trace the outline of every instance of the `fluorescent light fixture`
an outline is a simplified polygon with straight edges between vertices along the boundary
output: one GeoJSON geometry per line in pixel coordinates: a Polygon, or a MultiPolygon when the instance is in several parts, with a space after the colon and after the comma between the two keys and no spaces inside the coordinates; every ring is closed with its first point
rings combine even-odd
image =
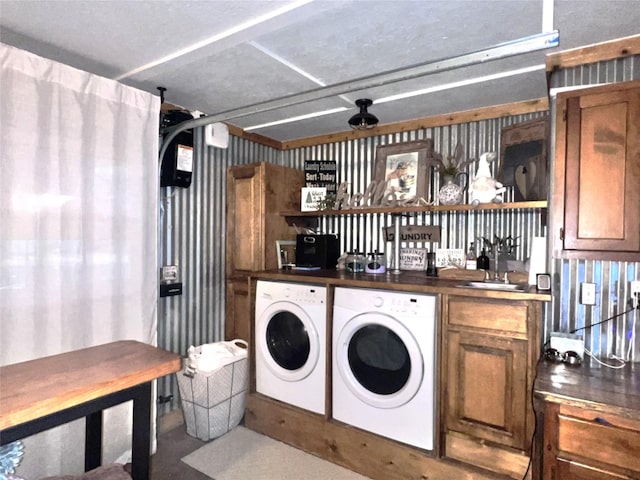
{"type": "Polygon", "coordinates": [[[244,131],[248,131],[284,124],[317,117],[323,116],[345,111],[348,108],[344,107],[337,108],[321,111],[284,119],[272,122],[261,124],[243,128],[244,131]]]}
{"type": "Polygon", "coordinates": [[[301,68],[272,51],[254,41],[250,41],[249,44],[260,51],[278,62],[282,64],[316,84],[323,87],[327,85],[324,82],[305,71],[301,68]]]}
{"type": "MultiPolygon", "coordinates": [[[[322,87],[326,87],[326,83],[312,75],[296,65],[255,41],[250,41],[249,44],[271,58],[284,65],[290,69],[314,83],[322,87]]],[[[343,95],[339,95],[344,101],[350,104],[353,103],[349,98],[343,95]]]]}
{"type": "Polygon", "coordinates": [[[116,80],[121,80],[172,60],[207,46],[221,40],[265,22],[288,12],[312,2],[314,0],[299,0],[255,18],[235,26],[229,29],[163,57],[148,63],[114,78],[116,80]]]}
{"type": "Polygon", "coordinates": [[[461,81],[444,84],[413,91],[403,93],[381,98],[375,100],[375,104],[386,103],[412,97],[436,92],[460,87],[489,81],[498,79],[522,74],[545,69],[545,64],[523,68],[475,78],[466,79],[461,81]]]}

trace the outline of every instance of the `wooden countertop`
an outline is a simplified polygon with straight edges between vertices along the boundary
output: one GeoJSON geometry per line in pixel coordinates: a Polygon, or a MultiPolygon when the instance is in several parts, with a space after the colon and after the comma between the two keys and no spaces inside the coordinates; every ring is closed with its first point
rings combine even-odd
{"type": "Polygon", "coordinates": [[[640,364],[628,363],[623,369],[611,369],[594,364],[584,363],[580,366],[572,366],[550,362],[541,361],[538,367],[534,388],[535,397],[549,402],[561,403],[611,413],[630,418],[640,419],[640,364]]]}
{"type": "Polygon", "coordinates": [[[259,272],[251,272],[250,276],[255,279],[274,280],[296,282],[303,282],[353,287],[399,290],[423,293],[462,295],[475,297],[516,300],[527,300],[550,301],[552,295],[548,292],[538,292],[535,287],[531,287],[524,291],[507,291],[471,288],[465,287],[465,283],[471,280],[480,281],[484,275],[482,271],[472,271],[458,270],[454,272],[446,271],[441,273],[439,277],[428,277],[422,272],[403,271],[399,276],[389,272],[382,274],[372,274],[362,273],[356,274],[335,270],[271,270],[259,272]]]}
{"type": "Polygon", "coordinates": [[[0,367],[0,430],[24,423],[103,396],[135,386],[181,370],[181,356],[138,341],[126,340],[97,346],[0,367]]]}

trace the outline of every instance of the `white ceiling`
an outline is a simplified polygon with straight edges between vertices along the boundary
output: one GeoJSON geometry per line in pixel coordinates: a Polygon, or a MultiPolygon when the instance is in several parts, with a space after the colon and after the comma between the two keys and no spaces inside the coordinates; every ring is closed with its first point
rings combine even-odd
{"type": "Polygon", "coordinates": [[[375,102],[369,109],[383,124],[546,96],[544,56],[553,52],[640,33],[640,0],[294,0],[202,0],[196,1],[134,0],[0,0],[0,41],[73,66],[158,94],[158,85],[167,88],[164,101],[224,118],[230,123],[245,128],[320,111],[342,108],[347,110],[319,117],[251,130],[281,141],[348,130],[348,118],[356,112],[355,99],[370,98],[375,102]],[[452,58],[543,32],[559,30],[560,46],[434,74],[322,98],[285,107],[240,116],[224,113],[342,83],[341,93],[349,90],[350,82],[391,70],[452,58]],[[452,88],[442,87],[457,82],[539,65],[534,71],[452,88]],[[435,92],[375,105],[376,101],[388,96],[433,87],[435,92]],[[543,30],[543,13],[551,19],[543,30]]]}

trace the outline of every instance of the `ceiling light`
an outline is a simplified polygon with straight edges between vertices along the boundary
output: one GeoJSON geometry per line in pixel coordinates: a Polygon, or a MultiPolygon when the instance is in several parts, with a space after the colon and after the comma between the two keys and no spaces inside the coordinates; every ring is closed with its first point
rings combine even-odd
{"type": "Polygon", "coordinates": [[[351,117],[348,122],[352,128],[362,130],[374,127],[379,121],[377,117],[367,111],[367,108],[373,104],[373,101],[369,99],[358,99],[355,103],[360,109],[359,113],[356,114],[351,117]]]}

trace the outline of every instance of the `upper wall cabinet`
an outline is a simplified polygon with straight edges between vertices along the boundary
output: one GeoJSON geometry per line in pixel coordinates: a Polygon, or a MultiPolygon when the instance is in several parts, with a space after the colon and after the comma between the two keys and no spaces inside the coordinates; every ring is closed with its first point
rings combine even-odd
{"type": "Polygon", "coordinates": [[[556,149],[552,209],[554,255],[558,257],[628,261],[640,261],[640,81],[635,81],[558,93],[556,115],[556,149]]]}
{"type": "Polygon", "coordinates": [[[304,182],[304,171],[263,162],[232,166],[227,171],[226,265],[227,277],[245,277],[248,272],[278,268],[276,240],[295,239],[295,230],[288,225],[279,212],[300,207],[300,192],[304,182]]]}
{"type": "Polygon", "coordinates": [[[232,166],[227,169],[226,242],[226,299],[225,340],[240,338],[248,341],[251,316],[251,307],[249,303],[248,274],[253,271],[278,268],[276,240],[295,239],[295,230],[286,223],[285,218],[280,215],[281,211],[298,208],[300,204],[300,190],[304,183],[304,171],[263,162],[232,166]]]}

